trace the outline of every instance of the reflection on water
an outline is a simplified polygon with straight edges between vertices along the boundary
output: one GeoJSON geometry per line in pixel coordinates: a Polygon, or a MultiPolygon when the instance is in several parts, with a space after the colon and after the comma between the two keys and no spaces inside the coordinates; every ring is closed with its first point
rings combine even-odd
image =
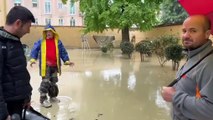
{"type": "Polygon", "coordinates": [[[35,76],[38,69],[29,69],[34,72],[31,72],[34,90],[33,93],[33,100],[37,104],[33,104],[39,111],[48,116],[53,120],[170,120],[170,104],[167,103],[162,99],[160,91],[162,87],[168,84],[175,77],[175,71],[172,71],[171,64],[168,62],[165,67],[160,67],[156,57],[149,58],[149,61],[141,62],[139,54],[135,53],[133,54],[134,59],[128,59],[123,55],[122,55],[120,50],[115,50],[111,53],[104,54],[99,50],[91,50],[82,54],[82,50],[70,50],[69,53],[72,56],[71,59],[75,64],[73,68],[62,66],[62,75],[60,76],[58,85],[60,90],[59,98],[61,102],[57,104],[53,104],[53,107],[48,109],[40,107],[38,100],[39,96],[37,90],[39,83],[35,76]],[[66,97],[61,96],[68,96],[66,97]]]}
{"type": "Polygon", "coordinates": [[[92,76],[92,72],[90,71],[85,71],[85,76],[90,77],[92,76]]]}
{"type": "Polygon", "coordinates": [[[115,86],[116,85],[121,81],[121,70],[119,69],[112,69],[110,70],[104,70],[100,73],[102,74],[104,79],[103,80],[107,81],[112,80],[115,86]]]}
{"type": "Polygon", "coordinates": [[[130,90],[134,90],[136,83],[136,78],[134,73],[130,73],[128,80],[128,89],[130,90]]]}

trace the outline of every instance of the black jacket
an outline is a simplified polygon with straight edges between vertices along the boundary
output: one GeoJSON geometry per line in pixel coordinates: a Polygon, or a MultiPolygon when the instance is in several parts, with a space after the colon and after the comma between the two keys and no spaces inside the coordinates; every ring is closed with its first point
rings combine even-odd
{"type": "Polygon", "coordinates": [[[30,84],[30,76],[28,71],[26,67],[27,65],[26,58],[24,54],[24,52],[22,48],[22,44],[19,38],[15,36],[14,36],[0,28],[0,120],[4,119],[8,114],[7,108],[6,107],[6,103],[9,102],[14,102],[22,100],[27,102],[28,101],[29,103],[31,96],[32,88],[30,84]]]}

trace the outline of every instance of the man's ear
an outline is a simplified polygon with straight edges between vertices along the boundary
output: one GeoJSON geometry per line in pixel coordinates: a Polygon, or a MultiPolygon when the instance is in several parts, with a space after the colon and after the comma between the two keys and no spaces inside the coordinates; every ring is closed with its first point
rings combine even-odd
{"type": "Polygon", "coordinates": [[[209,39],[209,37],[211,34],[211,30],[207,30],[205,34],[206,39],[209,39]]]}
{"type": "Polygon", "coordinates": [[[18,28],[22,26],[22,21],[19,19],[17,19],[14,24],[16,28],[18,28]]]}

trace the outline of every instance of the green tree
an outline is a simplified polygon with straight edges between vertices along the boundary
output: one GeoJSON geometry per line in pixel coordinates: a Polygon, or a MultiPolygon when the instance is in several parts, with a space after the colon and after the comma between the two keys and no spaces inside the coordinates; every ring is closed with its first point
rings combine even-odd
{"type": "MultiPolygon", "coordinates": [[[[129,41],[129,30],[132,26],[136,26],[139,30],[144,31],[149,30],[155,25],[158,23],[157,17],[156,17],[160,9],[160,4],[163,0],[80,0],[80,9],[81,11],[84,15],[84,20],[86,28],[85,32],[91,32],[93,31],[98,32],[102,32],[105,30],[112,29],[118,29],[122,31],[122,40],[125,41],[129,41]]],[[[64,4],[65,2],[66,4],[67,0],[62,0],[64,4]]],[[[77,0],[71,0],[72,2],[75,1],[79,1],[77,0]]]]}
{"type": "Polygon", "coordinates": [[[181,24],[185,19],[188,15],[181,5],[178,2],[178,0],[164,0],[162,4],[161,3],[160,21],[161,21],[160,24],[167,25],[177,24],[181,24]]]}
{"type": "Polygon", "coordinates": [[[179,40],[179,38],[174,35],[164,35],[156,38],[154,38],[156,39],[152,41],[153,52],[155,53],[161,66],[163,67],[167,60],[166,58],[165,51],[166,47],[173,44],[178,44],[179,40]]]}
{"type": "Polygon", "coordinates": [[[133,43],[132,43],[128,41],[123,41],[122,43],[121,41],[120,47],[123,54],[127,54],[130,59],[131,57],[131,56],[134,50],[134,46],[133,43]]]}
{"type": "Polygon", "coordinates": [[[141,62],[144,61],[144,56],[146,55],[151,56],[152,52],[152,44],[151,40],[143,40],[139,42],[135,45],[135,50],[140,53],[141,61],[141,62]]]}
{"type": "Polygon", "coordinates": [[[179,64],[181,60],[184,56],[182,53],[182,46],[178,44],[174,44],[167,46],[165,49],[165,56],[167,60],[172,60],[172,70],[178,70],[179,66],[179,64]]]}

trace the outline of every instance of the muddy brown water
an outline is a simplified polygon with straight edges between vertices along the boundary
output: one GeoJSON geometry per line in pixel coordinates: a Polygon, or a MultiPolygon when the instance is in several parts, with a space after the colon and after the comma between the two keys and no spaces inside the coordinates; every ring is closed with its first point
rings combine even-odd
{"type": "Polygon", "coordinates": [[[75,67],[66,66],[62,66],[62,74],[59,78],[58,86],[60,90],[59,97],[60,103],[53,103],[52,108],[43,108],[39,103],[39,94],[38,89],[41,79],[38,74],[38,63],[32,68],[28,66],[31,76],[31,83],[33,87],[32,106],[38,111],[52,120],[171,120],[170,115],[170,105],[163,100],[160,93],[162,86],[166,85],[174,79],[176,71],[172,71],[171,62],[167,62],[164,67],[160,67],[160,66],[155,55],[150,58],[146,57],[144,62],[140,62],[139,53],[134,53],[131,59],[124,55],[122,55],[120,50],[118,49],[113,50],[113,52],[104,54],[100,50],[94,49],[95,50],[68,49],[71,61],[75,63],[75,67]]]}

